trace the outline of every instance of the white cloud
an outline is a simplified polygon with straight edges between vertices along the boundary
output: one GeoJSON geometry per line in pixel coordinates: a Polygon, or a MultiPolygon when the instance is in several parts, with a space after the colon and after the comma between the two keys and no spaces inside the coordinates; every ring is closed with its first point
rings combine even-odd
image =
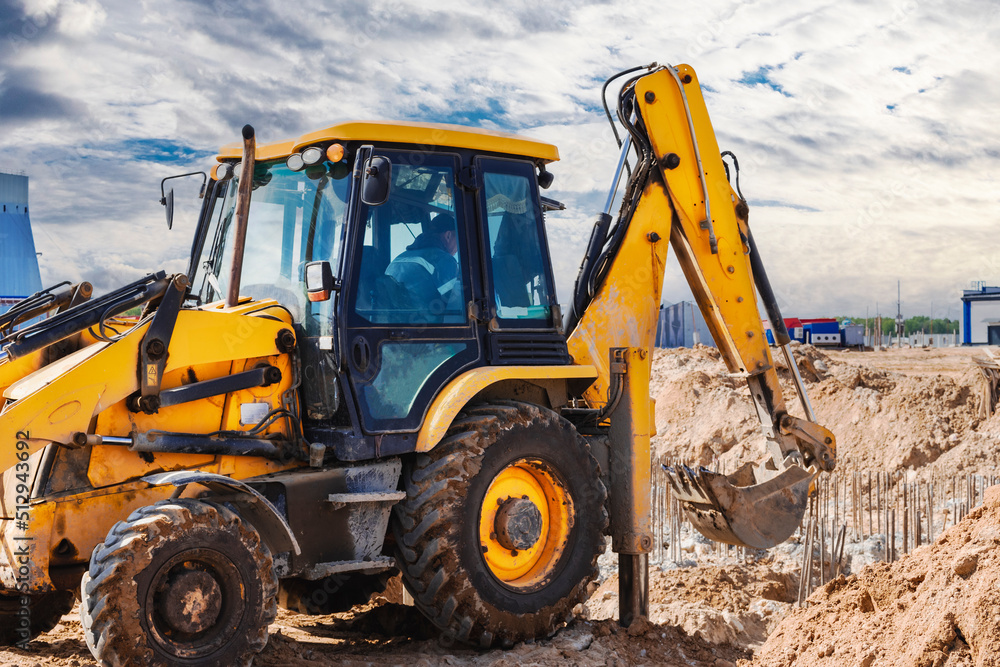
{"type": "MultiPolygon", "coordinates": [[[[751,218],[770,271],[790,315],[855,314],[895,299],[895,280],[902,279],[907,312],[925,312],[930,302],[957,304],[960,291],[971,279],[1000,283],[1000,263],[996,258],[998,130],[993,113],[1000,102],[1000,11],[990,0],[903,0],[893,3],[756,0],[713,0],[672,8],[654,0],[607,2],[505,3],[327,2],[234,1],[158,3],[30,0],[0,25],[0,105],[5,87],[23,81],[22,116],[0,116],[0,170],[26,170],[32,178],[32,209],[45,282],[113,265],[124,273],[182,264],[189,240],[163,232],[157,182],[165,175],[211,164],[209,159],[157,162],[141,159],[156,146],[184,147],[206,154],[237,137],[240,125],[251,121],[264,141],[292,136],[347,118],[468,119],[480,125],[522,132],[558,143],[563,156],[551,194],[572,207],[550,218],[550,235],[563,298],[572,284],[592,218],[605,199],[617,153],[600,109],[599,86],[614,71],[653,61],[691,64],[698,70],[722,148],[735,150],[744,168],[742,188],[755,205],[751,218]]],[[[686,294],[683,278],[671,263],[664,297],[674,301],[686,294]]]]}
{"type": "Polygon", "coordinates": [[[104,22],[106,18],[106,13],[100,3],[93,1],[70,1],[61,4],[59,28],[62,33],[68,36],[78,38],[93,34],[104,22]]]}

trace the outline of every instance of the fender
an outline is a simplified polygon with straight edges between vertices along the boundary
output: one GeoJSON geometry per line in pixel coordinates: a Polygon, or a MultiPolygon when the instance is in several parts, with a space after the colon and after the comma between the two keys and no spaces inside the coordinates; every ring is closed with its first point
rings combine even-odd
{"type": "Polygon", "coordinates": [[[598,377],[598,370],[593,365],[566,365],[564,366],[497,366],[476,368],[463,373],[451,382],[437,395],[429,408],[418,436],[415,452],[427,452],[434,448],[443,438],[455,417],[468,402],[478,393],[491,385],[504,380],[561,379],[579,379],[592,381],[598,377]]]}
{"type": "Polygon", "coordinates": [[[227,496],[226,502],[237,504],[241,514],[247,518],[260,533],[266,543],[273,553],[292,552],[296,555],[301,555],[301,549],[288,523],[275,506],[256,490],[246,483],[218,474],[196,471],[177,471],[146,476],[141,479],[154,486],[171,485],[179,488],[191,484],[199,484],[206,487],[214,493],[227,496]]]}

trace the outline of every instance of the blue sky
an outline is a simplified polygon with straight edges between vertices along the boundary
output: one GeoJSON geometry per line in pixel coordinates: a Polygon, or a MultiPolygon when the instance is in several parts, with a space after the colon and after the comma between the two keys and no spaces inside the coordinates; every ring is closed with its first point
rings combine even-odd
{"type": "MultiPolygon", "coordinates": [[[[216,148],[237,139],[243,123],[253,123],[262,141],[282,139],[350,118],[456,121],[523,133],[557,143],[564,159],[551,168],[557,179],[548,194],[569,204],[567,211],[549,216],[549,233],[561,295],[567,297],[596,210],[603,203],[617,154],[600,110],[600,82],[619,69],[651,62],[692,64],[699,73],[721,146],[739,155],[756,237],[787,315],[864,314],[866,308],[894,312],[897,279],[902,281],[904,313],[957,317],[960,292],[974,279],[1000,285],[1000,193],[995,174],[1000,173],[1000,48],[1000,4],[986,0],[812,1],[594,2],[553,0],[539,10],[534,2],[422,3],[397,0],[287,3],[227,0],[164,3],[85,0],[0,0],[0,171],[23,171],[31,177],[31,210],[44,283],[87,278],[105,291],[154,269],[184,270],[196,208],[196,183],[178,189],[178,220],[168,234],[158,202],[161,177],[207,167],[216,148]]],[[[664,297],[674,302],[688,295],[680,270],[669,264],[664,297]]]]}

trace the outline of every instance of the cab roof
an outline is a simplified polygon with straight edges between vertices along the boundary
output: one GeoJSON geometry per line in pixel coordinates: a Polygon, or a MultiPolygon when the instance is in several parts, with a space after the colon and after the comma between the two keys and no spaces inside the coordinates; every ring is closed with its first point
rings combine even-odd
{"type": "MultiPolygon", "coordinates": [[[[497,131],[446,124],[391,121],[349,121],[303,135],[296,139],[256,145],[256,160],[281,159],[310,145],[333,141],[359,141],[377,143],[392,143],[459,148],[529,157],[548,163],[559,159],[558,149],[554,145],[523,136],[497,131]]],[[[242,143],[233,143],[222,147],[217,157],[219,161],[242,158],[242,143]]]]}

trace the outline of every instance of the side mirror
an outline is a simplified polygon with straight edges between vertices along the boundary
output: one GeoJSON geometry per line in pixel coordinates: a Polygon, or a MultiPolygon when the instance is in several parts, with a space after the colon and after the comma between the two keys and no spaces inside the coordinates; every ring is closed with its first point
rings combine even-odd
{"type": "Polygon", "coordinates": [[[167,193],[165,197],[161,198],[160,203],[165,206],[168,230],[172,229],[172,224],[174,209],[174,191],[172,187],[167,193]]]}
{"type": "Polygon", "coordinates": [[[206,172],[192,172],[188,173],[167,177],[161,180],[161,195],[160,204],[166,207],[166,213],[168,229],[172,229],[172,224],[174,208],[174,192],[172,188],[169,192],[165,192],[165,181],[174,179],[197,175],[201,175],[203,180],[198,198],[203,198],[206,191],[208,176],[206,172]]]}
{"type": "Polygon", "coordinates": [[[378,206],[384,203],[388,198],[391,184],[391,170],[392,164],[390,160],[383,156],[373,156],[366,161],[363,175],[361,196],[362,202],[370,206],[378,206]]]}
{"type": "Polygon", "coordinates": [[[307,297],[310,302],[322,302],[330,299],[332,292],[340,288],[333,276],[330,261],[315,261],[305,264],[305,278],[307,297]]]}

